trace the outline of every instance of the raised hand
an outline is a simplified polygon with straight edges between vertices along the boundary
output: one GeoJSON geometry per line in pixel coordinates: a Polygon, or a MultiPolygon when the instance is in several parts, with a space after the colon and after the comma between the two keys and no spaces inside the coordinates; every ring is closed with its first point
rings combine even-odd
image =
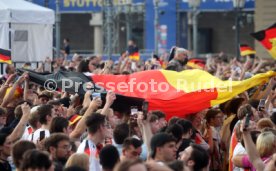
{"type": "Polygon", "coordinates": [[[25,115],[28,114],[26,115],[30,114],[30,110],[31,110],[29,105],[25,102],[25,103],[22,104],[21,107],[23,115],[25,115]]]}
{"type": "Polygon", "coordinates": [[[112,91],[108,91],[106,97],[106,105],[107,103],[110,107],[112,105],[116,98],[116,94],[112,91]]]}

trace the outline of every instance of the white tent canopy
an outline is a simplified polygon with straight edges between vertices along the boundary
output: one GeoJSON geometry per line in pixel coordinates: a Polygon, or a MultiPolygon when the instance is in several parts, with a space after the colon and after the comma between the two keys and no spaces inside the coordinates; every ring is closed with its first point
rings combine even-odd
{"type": "Polygon", "coordinates": [[[50,9],[42,7],[38,5],[22,0],[0,0],[0,48],[5,49],[11,49],[12,55],[12,61],[15,62],[30,61],[28,62],[37,61],[44,61],[47,56],[52,58],[53,29],[53,25],[55,21],[54,11],[50,9]]]}

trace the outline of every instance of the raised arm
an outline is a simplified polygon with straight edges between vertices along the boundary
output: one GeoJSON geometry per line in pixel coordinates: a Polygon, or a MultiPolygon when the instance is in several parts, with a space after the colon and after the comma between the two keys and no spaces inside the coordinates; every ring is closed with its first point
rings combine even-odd
{"type": "Polygon", "coordinates": [[[17,87],[22,84],[24,80],[29,76],[27,75],[29,74],[25,73],[24,74],[20,76],[18,80],[14,83],[9,93],[7,93],[9,94],[5,96],[2,104],[1,105],[2,107],[6,107],[9,102],[11,101],[13,97],[17,87]]]}
{"type": "Polygon", "coordinates": [[[252,140],[250,133],[250,130],[254,130],[255,125],[254,122],[250,122],[249,126],[246,130],[242,129],[244,128],[245,118],[244,119],[242,122],[240,130],[241,130],[245,146],[246,151],[249,157],[249,159],[253,165],[255,167],[257,171],[263,171],[265,167],[265,165],[260,157],[260,156],[257,150],[255,145],[252,140]]]}
{"type": "Polygon", "coordinates": [[[273,78],[270,78],[268,85],[267,85],[265,90],[260,92],[259,97],[258,95],[258,99],[266,99],[269,94],[270,94],[272,89],[276,82],[276,77],[271,77],[273,78]]]}
{"type": "Polygon", "coordinates": [[[97,98],[96,98],[92,100],[88,107],[86,111],[76,126],[74,130],[70,133],[69,137],[73,139],[79,139],[84,132],[85,132],[86,126],[85,121],[86,123],[86,118],[91,115],[92,115],[94,111],[95,111],[100,107],[102,103],[101,99],[97,98]]]}
{"type": "Polygon", "coordinates": [[[0,91],[0,105],[2,103],[7,89],[8,89],[10,83],[15,79],[16,75],[17,74],[11,74],[3,85],[1,86],[0,91]]]}
{"type": "Polygon", "coordinates": [[[30,114],[30,107],[25,101],[25,103],[21,105],[22,113],[23,113],[21,118],[19,122],[13,131],[9,136],[10,140],[13,142],[14,142],[21,138],[24,132],[26,124],[28,123],[28,121],[30,114]]]}
{"type": "MultiPolygon", "coordinates": [[[[151,113],[148,113],[147,118],[146,120],[145,120],[142,112],[139,112],[138,115],[137,122],[140,129],[142,133],[144,143],[147,145],[148,153],[149,155],[150,154],[152,150],[150,146],[150,142],[153,135],[150,124],[151,113]]],[[[149,156],[148,154],[148,159],[149,157],[149,156]]]]}
{"type": "Polygon", "coordinates": [[[108,111],[111,106],[116,98],[116,96],[114,92],[110,91],[108,91],[106,95],[106,102],[103,109],[102,108],[101,114],[106,115],[108,114],[108,111]]]}

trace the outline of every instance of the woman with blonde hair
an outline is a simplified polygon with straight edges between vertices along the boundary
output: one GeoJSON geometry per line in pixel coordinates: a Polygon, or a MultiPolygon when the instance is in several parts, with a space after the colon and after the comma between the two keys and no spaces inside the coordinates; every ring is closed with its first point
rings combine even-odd
{"type": "MultiPolygon", "coordinates": [[[[276,136],[270,131],[267,131],[263,132],[258,136],[256,144],[256,149],[262,161],[265,165],[270,161],[272,156],[276,151],[276,136]]],[[[249,160],[250,156],[246,155],[238,155],[234,157],[233,158],[233,162],[237,167],[248,168],[252,168],[250,169],[254,171],[256,170],[253,165],[249,160]]],[[[250,149],[246,149],[248,153],[248,151],[250,149]]]]}
{"type": "Polygon", "coordinates": [[[87,154],[81,153],[75,153],[73,154],[69,157],[69,158],[66,163],[65,168],[73,166],[77,166],[86,170],[87,171],[89,171],[89,156],[87,154]]]}

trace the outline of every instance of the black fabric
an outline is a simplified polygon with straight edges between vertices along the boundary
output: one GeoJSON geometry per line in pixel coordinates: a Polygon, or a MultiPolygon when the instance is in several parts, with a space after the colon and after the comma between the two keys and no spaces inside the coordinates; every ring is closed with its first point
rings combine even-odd
{"type": "Polygon", "coordinates": [[[234,128],[239,119],[238,118],[236,114],[235,116],[231,122],[230,125],[230,129],[232,135],[232,133],[234,128]]]}
{"type": "Polygon", "coordinates": [[[64,50],[66,54],[70,54],[70,46],[68,45],[67,44],[64,48],[64,50]]]}
{"type": "MultiPolygon", "coordinates": [[[[85,92],[82,86],[85,83],[91,81],[91,79],[82,73],[74,72],[61,71],[61,70],[56,73],[52,74],[53,73],[38,73],[34,71],[25,69],[17,69],[17,71],[19,74],[23,74],[26,70],[29,74],[29,77],[30,81],[40,85],[42,86],[46,85],[46,80],[48,84],[51,80],[55,80],[56,84],[54,83],[49,85],[54,87],[50,87],[50,88],[63,90],[70,93],[75,94],[73,93],[85,94],[85,92]],[[76,86],[79,86],[76,84],[72,84],[74,85],[69,87],[71,88],[64,88],[62,84],[63,83],[62,80],[64,80],[67,79],[73,81],[73,83],[77,83],[76,82],[81,85],[77,90],[76,92],[75,90],[76,86]],[[56,85],[57,87],[54,86],[56,85]]],[[[67,81],[65,81],[63,82],[67,84],[67,81]]]]}
{"type": "MultiPolygon", "coordinates": [[[[80,83],[82,85],[88,82],[92,82],[93,86],[92,91],[97,92],[99,92],[99,90],[104,90],[101,92],[101,99],[103,100],[103,104],[105,104],[105,99],[106,93],[105,89],[93,83],[93,80],[82,73],[77,72],[57,71],[59,72],[53,74],[51,73],[38,73],[34,71],[25,69],[17,69],[18,74],[22,74],[27,71],[29,73],[29,77],[30,81],[42,86],[44,86],[44,84],[47,80],[51,79],[55,81],[57,86],[58,87],[53,87],[60,90],[64,90],[69,93],[73,94],[77,93],[82,97],[84,96],[85,92],[82,86],[80,86],[75,92],[75,84],[69,88],[62,88],[62,79],[67,79],[80,83]]],[[[140,111],[144,100],[144,99],[141,98],[129,97],[118,94],[116,94],[116,99],[111,107],[112,108],[116,111],[127,113],[130,113],[130,107],[133,106],[137,106],[140,111]]]]}
{"type": "Polygon", "coordinates": [[[4,160],[1,159],[0,162],[0,171],[12,171],[11,167],[8,161],[4,160]]]}
{"type": "Polygon", "coordinates": [[[54,168],[55,166],[54,171],[63,171],[63,166],[61,162],[54,160],[53,164],[54,162],[54,168]]]}
{"type": "Polygon", "coordinates": [[[134,53],[139,51],[138,47],[136,46],[131,45],[130,47],[129,45],[127,50],[130,55],[134,53]]]}
{"type": "Polygon", "coordinates": [[[6,56],[7,57],[11,57],[11,51],[9,50],[5,50],[0,48],[0,55],[6,56]]]}
{"type": "Polygon", "coordinates": [[[177,151],[177,156],[180,157],[179,154],[179,153],[183,151],[188,147],[189,147],[191,143],[192,143],[194,142],[190,139],[183,139],[182,142],[177,151]]]}

